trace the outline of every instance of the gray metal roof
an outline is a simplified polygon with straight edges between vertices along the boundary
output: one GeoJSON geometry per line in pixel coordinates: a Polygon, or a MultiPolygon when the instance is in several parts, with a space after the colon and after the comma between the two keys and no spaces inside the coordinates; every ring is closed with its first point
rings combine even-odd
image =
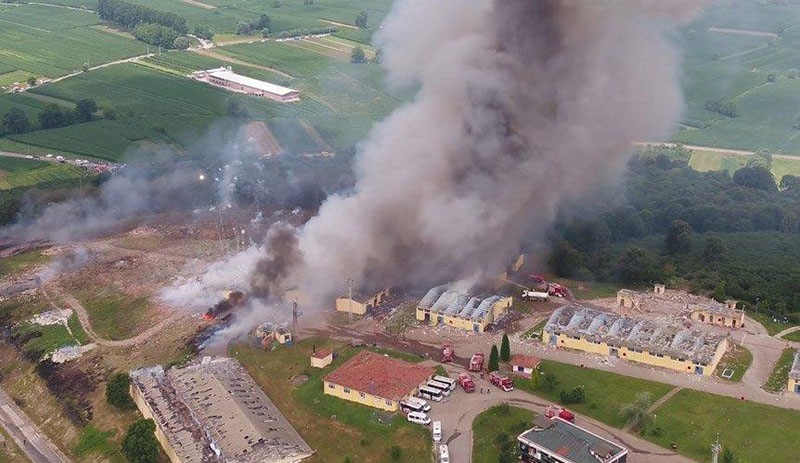
{"type": "Polygon", "coordinates": [[[601,463],[611,461],[627,452],[625,448],[612,442],[595,435],[575,425],[559,419],[554,419],[551,426],[545,428],[538,426],[526,431],[518,436],[518,441],[529,446],[534,444],[554,455],[560,455],[576,463],[601,463]]]}

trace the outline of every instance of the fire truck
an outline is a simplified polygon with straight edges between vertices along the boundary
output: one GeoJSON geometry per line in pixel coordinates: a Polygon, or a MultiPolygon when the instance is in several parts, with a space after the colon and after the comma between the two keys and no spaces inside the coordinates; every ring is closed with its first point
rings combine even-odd
{"type": "Polygon", "coordinates": [[[489,378],[491,383],[499,388],[505,392],[509,392],[514,389],[512,380],[507,376],[503,375],[498,372],[491,372],[489,378]]]}
{"type": "Polygon", "coordinates": [[[473,378],[469,373],[460,373],[458,376],[458,381],[461,386],[465,392],[470,393],[474,392],[475,388],[475,384],[473,378]]]}

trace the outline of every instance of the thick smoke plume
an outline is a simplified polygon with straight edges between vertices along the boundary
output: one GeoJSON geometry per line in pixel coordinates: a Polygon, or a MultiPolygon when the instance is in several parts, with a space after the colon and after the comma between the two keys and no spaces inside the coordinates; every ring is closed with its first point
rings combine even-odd
{"type": "Polygon", "coordinates": [[[285,290],[285,278],[301,261],[301,256],[298,247],[298,239],[293,229],[283,224],[279,224],[272,227],[267,236],[267,244],[270,252],[267,258],[260,260],[257,264],[250,283],[251,292],[252,296],[263,299],[280,298],[285,290]]]}
{"type": "MultiPolygon", "coordinates": [[[[348,277],[362,290],[399,285],[422,287],[449,281],[472,281],[502,270],[527,236],[541,236],[552,222],[557,205],[576,200],[617,177],[630,155],[632,141],[663,139],[684,107],[678,81],[679,55],[666,37],[672,28],[696,14],[703,3],[693,0],[609,0],[601,2],[581,0],[483,0],[466,3],[460,0],[398,0],[377,38],[385,53],[384,64],[393,83],[418,85],[417,98],[378,125],[361,147],[356,163],[357,182],[352,192],[330,196],[316,215],[298,233],[297,247],[303,258],[291,267],[274,255],[249,268],[259,291],[265,284],[299,288],[314,305],[330,305],[331,297],[345,292],[348,277]]],[[[254,256],[250,250],[219,268],[240,268],[254,256]]]]}
{"type": "Polygon", "coordinates": [[[420,84],[417,99],[382,122],[363,145],[357,163],[358,181],[353,194],[331,196],[300,233],[299,245],[305,259],[292,276],[300,288],[317,302],[343,291],[345,279],[351,277],[364,289],[401,284],[426,287],[439,282],[471,279],[500,272],[528,234],[542,234],[551,223],[558,203],[576,199],[616,177],[629,157],[633,140],[658,140],[666,135],[684,107],[678,81],[679,55],[665,36],[675,24],[692,16],[701,1],[661,1],[505,0],[473,2],[404,0],[396,3],[379,38],[390,78],[397,82],[420,84]]]}

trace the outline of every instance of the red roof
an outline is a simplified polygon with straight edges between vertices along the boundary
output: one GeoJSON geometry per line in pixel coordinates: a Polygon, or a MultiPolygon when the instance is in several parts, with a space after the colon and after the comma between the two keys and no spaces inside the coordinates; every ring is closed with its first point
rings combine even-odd
{"type": "Polygon", "coordinates": [[[333,353],[330,349],[317,349],[313,354],[312,352],[312,357],[319,359],[324,359],[333,353]]]}
{"type": "Polygon", "coordinates": [[[535,368],[539,364],[541,360],[537,357],[528,355],[517,354],[512,356],[511,361],[511,365],[516,365],[521,366],[525,368],[535,368]]]}
{"type": "Polygon", "coordinates": [[[399,400],[410,394],[435,373],[434,369],[388,357],[372,352],[364,350],[356,355],[336,370],[324,377],[324,380],[357,391],[379,396],[386,399],[399,400]]]}

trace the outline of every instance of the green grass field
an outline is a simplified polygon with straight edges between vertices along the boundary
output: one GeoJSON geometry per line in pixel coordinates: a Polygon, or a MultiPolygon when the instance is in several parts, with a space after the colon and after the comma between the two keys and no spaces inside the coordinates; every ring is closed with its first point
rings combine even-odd
{"type": "Polygon", "coordinates": [[[555,375],[558,381],[558,387],[552,391],[546,391],[542,388],[533,391],[530,380],[516,380],[515,386],[551,401],[558,402],[560,390],[568,390],[580,385],[585,385],[586,403],[569,405],[568,407],[579,413],[592,417],[615,427],[622,428],[626,423],[620,412],[622,406],[632,402],[637,394],[641,392],[649,392],[654,402],[671,390],[673,386],[631,377],[624,376],[613,373],[543,360],[540,365],[541,371],[555,375]]]}
{"type": "Polygon", "coordinates": [[[800,412],[735,399],[691,390],[681,390],[657,410],[656,425],[662,429],[661,436],[647,436],[648,439],[664,447],[669,447],[672,442],[677,443],[677,452],[699,461],[709,461],[710,449],[718,434],[721,445],[731,448],[736,462],[795,463],[800,452],[800,412]]]}
{"type": "Polygon", "coordinates": [[[323,393],[322,377],[339,366],[358,351],[343,344],[325,339],[308,339],[289,347],[280,347],[272,351],[265,351],[261,348],[243,344],[232,345],[229,354],[238,359],[307,442],[317,453],[307,461],[314,462],[342,461],[347,457],[354,462],[422,462],[431,460],[431,441],[429,429],[408,423],[401,414],[386,414],[372,408],[341,400],[323,393]],[[333,364],[321,370],[309,367],[309,357],[313,345],[319,348],[331,348],[340,355],[333,364]],[[402,453],[400,460],[392,460],[389,451],[393,445],[400,446],[402,453]],[[293,386],[293,381],[300,375],[305,375],[309,378],[298,386],[293,386]]]}
{"type": "Polygon", "coordinates": [[[0,259],[0,278],[21,272],[39,265],[43,265],[50,261],[51,257],[44,254],[40,251],[32,251],[24,253],[18,254],[14,256],[0,259]]]}
{"type": "Polygon", "coordinates": [[[782,354],[774,366],[771,374],[767,381],[764,385],[764,389],[771,392],[780,392],[786,390],[788,378],[796,351],[792,348],[788,348],[783,350],[782,354]]]}
{"type": "MultiPolygon", "coordinates": [[[[517,435],[529,428],[535,416],[534,412],[526,409],[504,405],[498,405],[487,410],[478,415],[473,422],[472,428],[473,432],[472,455],[472,461],[476,463],[497,463],[500,451],[497,440],[501,433],[509,436],[515,447],[518,447],[516,439],[517,435]]],[[[444,435],[445,441],[448,436],[444,435]]]]}
{"type": "Polygon", "coordinates": [[[143,43],[99,30],[90,26],[100,23],[99,17],[92,12],[79,11],[38,5],[17,5],[0,3],[0,43],[4,43],[0,51],[0,69],[9,69],[40,77],[56,77],[80,70],[83,63],[88,62],[92,66],[145,53],[145,47],[143,43]]]}
{"type": "Polygon", "coordinates": [[[800,331],[794,331],[783,336],[782,339],[793,342],[800,342],[800,331]]]}
{"type": "Polygon", "coordinates": [[[100,336],[106,339],[116,340],[129,338],[135,334],[147,316],[148,300],[144,297],[130,297],[112,286],[107,287],[83,288],[75,292],[75,297],[81,302],[88,312],[93,330],[100,336]]]}
{"type": "Polygon", "coordinates": [[[16,158],[0,157],[0,190],[6,190],[15,188],[31,186],[45,182],[59,180],[68,180],[89,177],[86,171],[76,166],[25,159],[16,158]]]}
{"type": "Polygon", "coordinates": [[[735,382],[739,382],[746,371],[750,366],[752,362],[752,353],[744,347],[734,344],[732,346],[721,359],[715,372],[715,376],[720,377],[728,381],[735,382]],[[722,375],[726,369],[733,369],[733,375],[729,378],[723,378],[722,375]]]}

